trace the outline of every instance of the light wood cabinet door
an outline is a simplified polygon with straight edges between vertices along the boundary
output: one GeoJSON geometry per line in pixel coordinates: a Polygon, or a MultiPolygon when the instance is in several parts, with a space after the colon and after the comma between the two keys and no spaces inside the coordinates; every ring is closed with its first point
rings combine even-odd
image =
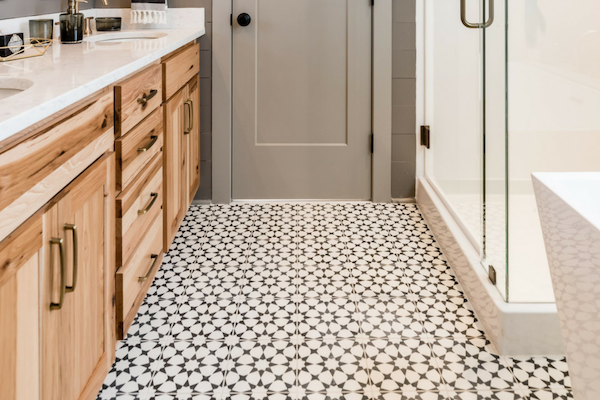
{"type": "Polygon", "coordinates": [[[187,211],[188,201],[187,172],[188,166],[187,143],[187,136],[185,132],[188,126],[188,120],[186,116],[188,108],[188,91],[187,86],[175,94],[171,99],[164,104],[164,134],[163,157],[164,167],[163,172],[164,204],[163,208],[164,222],[164,252],[167,252],[187,211]]]}
{"type": "Polygon", "coordinates": [[[0,244],[0,323],[0,399],[5,400],[40,400],[40,370],[39,321],[40,317],[39,296],[39,276],[41,268],[42,232],[42,216],[39,214],[32,217],[0,244]]]}
{"type": "Polygon", "coordinates": [[[186,176],[188,199],[186,210],[192,202],[200,185],[200,136],[201,132],[200,107],[200,100],[199,79],[197,75],[188,83],[188,118],[187,139],[188,161],[188,167],[186,176]]]}
{"type": "Polygon", "coordinates": [[[45,264],[42,301],[42,386],[43,400],[65,400],[94,399],[112,362],[114,350],[114,309],[112,305],[114,290],[114,183],[114,153],[104,155],[50,202],[44,215],[43,237],[45,264]]]}

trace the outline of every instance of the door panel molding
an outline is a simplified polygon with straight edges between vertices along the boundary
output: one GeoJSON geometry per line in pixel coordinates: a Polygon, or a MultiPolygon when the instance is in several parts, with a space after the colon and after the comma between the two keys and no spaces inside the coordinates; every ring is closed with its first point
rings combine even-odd
{"type": "MultiPolygon", "coordinates": [[[[230,203],[232,199],[232,30],[230,23],[234,0],[224,0],[222,1],[213,1],[213,14],[212,105],[213,136],[212,143],[212,190],[214,203],[230,203]]],[[[375,141],[372,168],[372,200],[379,202],[391,202],[391,125],[392,33],[392,0],[377,0],[373,12],[373,104],[373,130],[375,141]]]]}

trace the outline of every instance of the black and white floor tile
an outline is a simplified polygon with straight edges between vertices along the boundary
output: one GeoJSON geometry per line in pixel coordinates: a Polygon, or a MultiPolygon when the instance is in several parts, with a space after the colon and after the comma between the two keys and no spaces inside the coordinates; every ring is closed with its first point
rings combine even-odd
{"type": "Polygon", "coordinates": [[[541,400],[572,399],[570,379],[565,358],[537,357],[499,357],[486,337],[451,268],[447,263],[415,204],[336,203],[332,204],[234,204],[228,205],[192,205],[126,337],[118,346],[115,362],[102,387],[97,400],[223,400],[293,400],[370,399],[393,400],[541,400]]]}

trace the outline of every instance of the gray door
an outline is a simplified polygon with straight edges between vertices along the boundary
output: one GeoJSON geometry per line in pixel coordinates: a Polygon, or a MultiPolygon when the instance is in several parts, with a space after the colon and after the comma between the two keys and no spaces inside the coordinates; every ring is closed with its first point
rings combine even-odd
{"type": "Polygon", "coordinates": [[[233,0],[233,199],[308,199],[367,200],[371,198],[371,160],[370,145],[371,123],[371,9],[369,0],[233,0]]]}

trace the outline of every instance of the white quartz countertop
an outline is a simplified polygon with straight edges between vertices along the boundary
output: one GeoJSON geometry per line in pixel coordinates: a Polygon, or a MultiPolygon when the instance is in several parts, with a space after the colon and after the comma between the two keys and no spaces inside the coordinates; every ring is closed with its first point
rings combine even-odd
{"type": "Polygon", "coordinates": [[[97,36],[108,32],[97,32],[80,44],[66,44],[54,43],[44,55],[39,57],[2,63],[0,65],[0,84],[17,80],[21,86],[31,85],[28,89],[6,98],[0,100],[0,142],[67,107],[149,65],[182,46],[205,34],[204,14],[202,9],[201,18],[197,15],[192,28],[172,29],[125,29],[120,32],[138,32],[142,35],[165,34],[161,37],[156,39],[119,42],[109,42],[94,41],[97,36]]]}

